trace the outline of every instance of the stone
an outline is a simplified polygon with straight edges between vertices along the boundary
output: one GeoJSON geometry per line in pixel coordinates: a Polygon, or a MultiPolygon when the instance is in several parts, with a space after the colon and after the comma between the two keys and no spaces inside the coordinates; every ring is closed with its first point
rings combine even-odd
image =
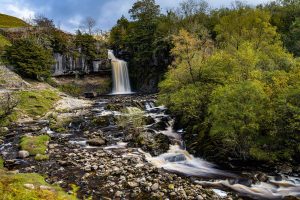
{"type": "Polygon", "coordinates": [[[34,190],[35,188],[36,187],[32,184],[24,184],[24,187],[28,189],[34,190]]]}
{"type": "Polygon", "coordinates": [[[128,185],[132,188],[138,187],[140,185],[136,182],[128,182],[128,185]]]}
{"type": "Polygon", "coordinates": [[[151,187],[151,190],[154,191],[158,190],[159,188],[159,184],[158,183],[154,183],[151,187]]]}
{"type": "Polygon", "coordinates": [[[287,174],[293,173],[291,172],[293,171],[292,167],[286,164],[282,166],[279,168],[280,173],[287,174]]]}
{"type": "Polygon", "coordinates": [[[174,188],[174,184],[169,184],[168,187],[170,190],[174,190],[175,186],[174,188]]]}
{"type": "Polygon", "coordinates": [[[30,156],[28,155],[30,155],[28,151],[22,150],[18,152],[18,157],[21,158],[25,158],[30,156]]]}
{"type": "Polygon", "coordinates": [[[85,93],[84,94],[85,98],[94,98],[98,95],[97,94],[96,92],[87,92],[85,93]]]}
{"type": "Polygon", "coordinates": [[[101,146],[106,144],[106,141],[103,139],[99,137],[100,138],[97,138],[91,139],[87,141],[87,144],[93,146],[101,146]]]}
{"type": "Polygon", "coordinates": [[[203,200],[204,198],[200,195],[199,195],[195,197],[197,198],[195,199],[199,200],[203,200]]]}
{"type": "Polygon", "coordinates": [[[117,191],[115,194],[115,197],[121,197],[123,193],[121,191],[117,191]]]}
{"type": "Polygon", "coordinates": [[[55,189],[49,186],[42,185],[39,187],[42,191],[43,190],[55,191],[55,189]]]}
{"type": "Polygon", "coordinates": [[[267,182],[269,179],[267,175],[263,173],[259,173],[258,175],[257,173],[257,177],[258,181],[263,182],[267,182]]]}

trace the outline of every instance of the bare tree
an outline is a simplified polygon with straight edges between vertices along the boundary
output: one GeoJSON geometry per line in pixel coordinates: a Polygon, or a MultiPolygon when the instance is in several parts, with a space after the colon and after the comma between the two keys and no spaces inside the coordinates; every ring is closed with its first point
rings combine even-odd
{"type": "Polygon", "coordinates": [[[189,17],[195,14],[200,13],[204,13],[208,11],[209,7],[207,1],[203,0],[186,0],[182,2],[181,1],[179,9],[176,11],[183,17],[189,17]]]}
{"type": "Polygon", "coordinates": [[[41,14],[38,14],[38,16],[37,14],[33,20],[36,25],[40,27],[54,28],[55,26],[53,20],[48,18],[41,14]]]}
{"type": "Polygon", "coordinates": [[[82,28],[83,28],[88,31],[86,31],[86,32],[91,35],[93,34],[93,30],[96,25],[96,21],[95,19],[91,17],[88,17],[84,19],[82,23],[82,28]]]}

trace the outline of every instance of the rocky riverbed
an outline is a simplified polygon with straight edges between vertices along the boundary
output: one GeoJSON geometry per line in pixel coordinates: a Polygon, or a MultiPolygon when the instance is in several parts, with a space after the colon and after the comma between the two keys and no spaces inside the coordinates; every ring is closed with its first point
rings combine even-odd
{"type": "MultiPolygon", "coordinates": [[[[5,166],[10,170],[22,172],[33,172],[45,174],[47,182],[57,184],[71,193],[72,184],[79,187],[77,194],[80,199],[91,197],[95,199],[234,199],[255,198],[254,190],[247,194],[244,190],[237,191],[236,187],[240,185],[250,188],[252,183],[249,179],[237,179],[235,175],[215,169],[212,165],[202,160],[194,158],[182,149],[173,149],[177,147],[185,146],[181,138],[182,131],[174,132],[172,128],[172,119],[167,113],[166,107],[154,107],[155,96],[143,96],[133,95],[131,96],[104,96],[81,107],[77,104],[71,110],[73,104],[69,102],[67,108],[59,104],[59,109],[50,113],[40,120],[15,124],[7,128],[7,133],[0,146],[0,152],[5,161],[5,166]],[[51,139],[47,146],[46,154],[50,156],[48,160],[39,161],[24,152],[20,152],[20,137],[25,136],[37,136],[40,135],[49,135],[51,139]],[[231,180],[227,187],[224,181],[231,180]],[[197,176],[201,172],[202,176],[197,176]]],[[[294,184],[287,180],[284,186],[274,183],[277,188],[293,189],[285,198],[291,195],[297,196],[299,189],[297,179],[293,179],[294,184]]],[[[261,172],[259,180],[269,181],[270,177],[261,172]]],[[[273,198],[282,199],[283,195],[277,196],[273,198]]],[[[281,176],[281,181],[286,179],[281,176]]],[[[261,199],[260,195],[255,199],[261,199]]]]}

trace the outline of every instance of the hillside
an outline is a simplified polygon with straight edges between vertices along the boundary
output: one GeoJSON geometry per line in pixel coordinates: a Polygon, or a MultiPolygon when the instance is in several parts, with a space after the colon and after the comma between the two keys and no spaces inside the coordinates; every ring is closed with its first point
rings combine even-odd
{"type": "Polygon", "coordinates": [[[0,14],[0,28],[10,28],[23,27],[30,26],[27,23],[20,19],[16,17],[11,16],[3,14],[0,14]]]}

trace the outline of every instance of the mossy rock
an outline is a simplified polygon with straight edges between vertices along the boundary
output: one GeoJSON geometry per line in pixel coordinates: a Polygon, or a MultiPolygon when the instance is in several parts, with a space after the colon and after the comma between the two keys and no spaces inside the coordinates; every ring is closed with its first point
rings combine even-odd
{"type": "Polygon", "coordinates": [[[21,149],[29,152],[30,155],[36,155],[38,154],[45,155],[47,148],[47,146],[50,140],[50,137],[47,135],[41,135],[39,136],[25,136],[21,138],[20,145],[21,149]]]}
{"type": "Polygon", "coordinates": [[[92,123],[97,126],[104,127],[106,127],[110,125],[110,116],[98,116],[100,117],[96,117],[92,119],[92,123]]]}

